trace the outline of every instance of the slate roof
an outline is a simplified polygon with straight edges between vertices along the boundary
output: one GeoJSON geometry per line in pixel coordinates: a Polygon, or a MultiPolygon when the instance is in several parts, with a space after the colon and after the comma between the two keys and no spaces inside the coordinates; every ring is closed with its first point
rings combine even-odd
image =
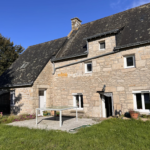
{"type": "Polygon", "coordinates": [[[64,37],[59,39],[43,43],[35,45],[28,47],[24,53],[14,62],[10,68],[3,73],[0,77],[0,88],[5,87],[10,87],[27,86],[31,86],[38,76],[42,70],[51,58],[58,52],[60,48],[64,43],[67,38],[68,37],[64,37]],[[20,69],[24,62],[27,62],[28,64],[26,68],[24,69],[20,69]]]}
{"type": "Polygon", "coordinates": [[[59,52],[55,59],[59,59],[71,56],[77,54],[75,55],[83,54],[86,50],[86,40],[82,40],[92,36],[102,34],[106,32],[115,30],[124,27],[117,35],[116,33],[116,43],[117,47],[143,41],[148,40],[150,40],[150,3],[134,8],[109,16],[98,20],[81,25],[81,26],[71,37],[65,45],[59,52]]]}
{"type": "Polygon", "coordinates": [[[44,67],[51,58],[54,61],[62,59],[87,55],[87,47],[86,40],[90,40],[92,37],[105,36],[108,34],[116,34],[116,45],[117,43],[116,50],[122,47],[129,46],[127,47],[136,45],[140,43],[148,43],[150,39],[150,3],[139,7],[133,8],[120,13],[116,14],[94,21],[81,25],[79,29],[72,32],[70,36],[55,40],[40,44],[31,46],[16,60],[13,64],[0,78],[0,87],[4,87],[23,86],[31,86],[38,76],[44,67]],[[30,62],[24,70],[20,70],[21,65],[25,62],[30,62]]]}

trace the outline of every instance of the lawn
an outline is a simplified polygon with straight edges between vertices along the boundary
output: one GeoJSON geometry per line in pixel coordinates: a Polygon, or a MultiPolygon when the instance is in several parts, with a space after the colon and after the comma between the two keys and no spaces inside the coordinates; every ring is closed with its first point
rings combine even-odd
{"type": "Polygon", "coordinates": [[[33,129],[14,127],[1,124],[0,127],[0,150],[5,150],[9,149],[16,150],[49,150],[53,149],[60,150],[65,150],[69,149],[78,150],[102,150],[100,149],[109,150],[124,150],[122,149],[131,150],[137,150],[150,149],[150,121],[145,122],[141,121],[131,120],[113,119],[109,119],[99,124],[79,130],[79,132],[75,134],[71,134],[66,132],[58,131],[50,131],[33,129]]]}

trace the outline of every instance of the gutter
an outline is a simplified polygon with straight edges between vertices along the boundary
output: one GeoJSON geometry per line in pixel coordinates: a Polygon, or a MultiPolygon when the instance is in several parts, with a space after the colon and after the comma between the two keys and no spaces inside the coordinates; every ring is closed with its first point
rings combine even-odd
{"type": "Polygon", "coordinates": [[[78,57],[85,56],[89,53],[86,51],[83,53],[78,55],[74,55],[66,57],[64,57],[57,59],[52,59],[51,62],[61,61],[64,60],[73,58],[78,57]]]}
{"type": "Polygon", "coordinates": [[[120,46],[115,47],[114,50],[115,51],[122,49],[133,47],[142,45],[147,44],[149,44],[150,42],[150,40],[145,40],[147,41],[144,41],[133,43],[128,44],[120,46]]]}
{"type": "Polygon", "coordinates": [[[2,87],[0,87],[0,89],[6,88],[10,88],[23,87],[32,86],[33,85],[33,81],[29,83],[17,84],[7,84],[2,87]]]}
{"type": "MultiPolygon", "coordinates": [[[[53,75],[54,75],[56,70],[62,68],[76,64],[88,61],[92,59],[94,59],[105,56],[112,54],[117,53],[117,51],[114,51],[100,55],[89,58],[79,61],[65,65],[58,67],[54,68],[53,69],[53,75]]],[[[54,67],[54,65],[52,66],[54,67]]]]}
{"type": "MultiPolygon", "coordinates": [[[[147,41],[143,41],[129,44],[121,46],[115,47],[113,51],[111,52],[96,56],[86,59],[72,63],[58,67],[55,68],[54,62],[53,65],[53,75],[54,75],[56,70],[62,68],[76,64],[84,62],[89,60],[94,59],[105,56],[120,52],[121,51],[124,49],[128,48],[142,45],[146,44],[150,44],[150,40],[145,40],[147,41]]],[[[87,48],[87,54],[89,50],[87,48]]],[[[75,58],[73,57],[68,57],[71,58],[75,58]]],[[[80,55],[81,56],[84,54],[80,55]]],[[[87,42],[88,44],[88,41],[87,42]]]]}

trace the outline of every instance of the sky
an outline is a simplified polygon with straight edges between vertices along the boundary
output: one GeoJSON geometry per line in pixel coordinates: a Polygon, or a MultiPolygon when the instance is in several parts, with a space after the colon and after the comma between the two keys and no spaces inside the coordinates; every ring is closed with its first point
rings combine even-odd
{"type": "Polygon", "coordinates": [[[150,3],[150,0],[74,0],[17,0],[0,0],[0,12],[1,16],[0,23],[0,33],[5,37],[10,38],[10,40],[14,42],[15,45],[22,45],[25,49],[29,46],[45,42],[66,36],[68,35],[71,30],[71,18],[77,17],[82,20],[82,24],[96,20],[110,15],[118,13],[122,11],[148,3],[150,3]]]}

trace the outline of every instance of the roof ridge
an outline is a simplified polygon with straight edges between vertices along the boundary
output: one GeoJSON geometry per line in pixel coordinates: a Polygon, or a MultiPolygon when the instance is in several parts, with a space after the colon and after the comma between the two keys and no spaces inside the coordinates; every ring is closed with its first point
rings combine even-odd
{"type": "Polygon", "coordinates": [[[90,23],[95,22],[99,20],[103,19],[117,15],[125,12],[130,11],[134,9],[136,9],[144,6],[145,5],[150,5],[150,3],[147,3],[136,7],[125,10],[111,15],[98,19],[97,19],[93,21],[82,24],[80,25],[83,26],[90,23]]]}

